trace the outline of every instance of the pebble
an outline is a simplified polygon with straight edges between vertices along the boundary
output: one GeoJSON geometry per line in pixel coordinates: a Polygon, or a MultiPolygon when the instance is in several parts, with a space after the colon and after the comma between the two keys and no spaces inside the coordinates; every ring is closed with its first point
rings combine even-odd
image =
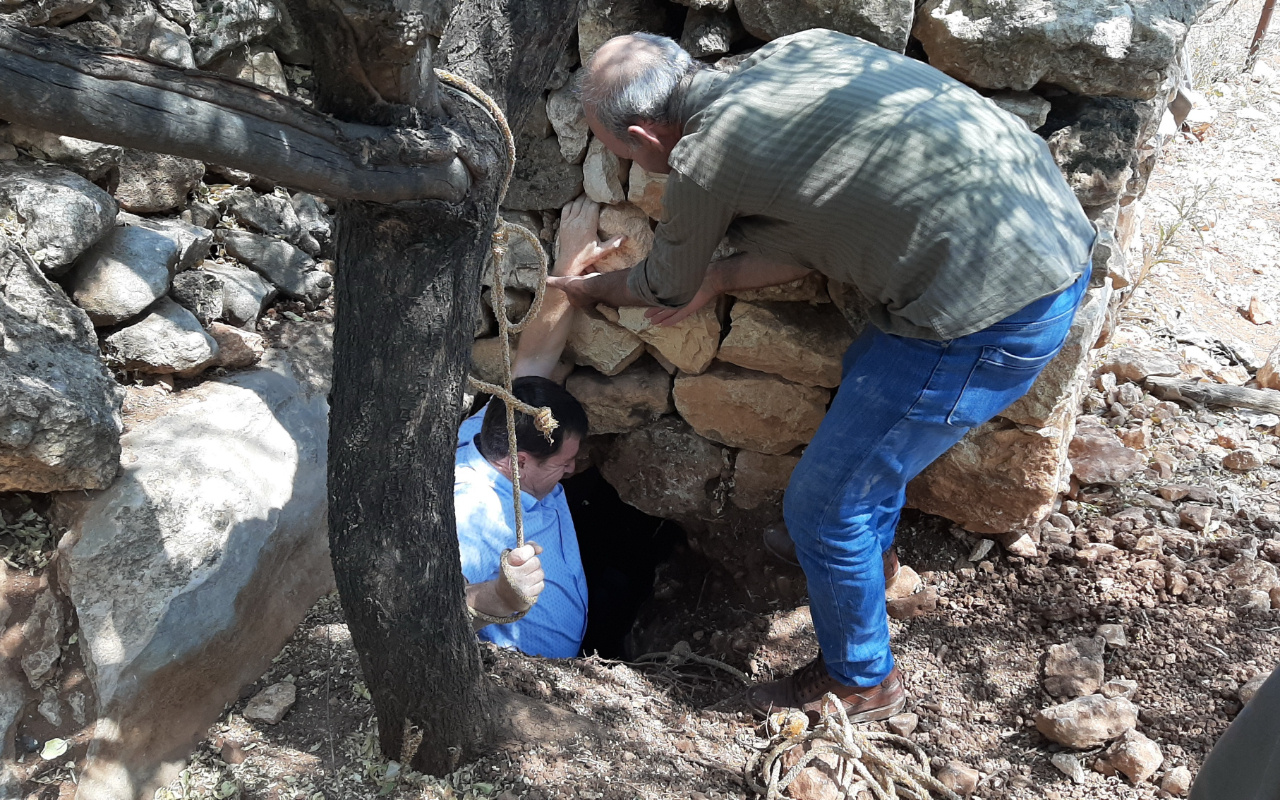
{"type": "Polygon", "coordinates": [[[254,696],[248,703],[242,713],[245,719],[273,725],[279,723],[283,717],[296,700],[296,688],[294,684],[289,682],[280,682],[267,687],[254,696]]]}
{"type": "Polygon", "coordinates": [[[1179,521],[1185,526],[1194,530],[1203,531],[1207,528],[1212,518],[1212,509],[1206,506],[1194,505],[1185,505],[1179,511],[1179,521]]]}
{"type": "Polygon", "coordinates": [[[1106,641],[1102,636],[1089,637],[1076,637],[1068,643],[1050,646],[1046,660],[1044,687],[1049,694],[1061,697],[1074,697],[1093,694],[1101,687],[1104,673],[1103,655],[1106,641]]]}
{"type": "Polygon", "coordinates": [[[1164,499],[1168,501],[1176,501],[1184,499],[1189,495],[1190,487],[1184,484],[1168,484],[1158,488],[1157,493],[1164,499]]]}
{"type": "Polygon", "coordinates": [[[1077,757],[1064,752],[1060,752],[1051,756],[1050,760],[1054,767],[1066,775],[1076,784],[1083,784],[1086,778],[1086,774],[1082,764],[1077,757]]]}
{"type": "Polygon", "coordinates": [[[1158,745],[1145,735],[1135,730],[1129,730],[1103,753],[1103,758],[1112,768],[1126,776],[1135,784],[1145,781],[1155,773],[1163,762],[1163,755],[1158,745]]]}
{"type": "Polygon", "coordinates": [[[1185,796],[1189,791],[1192,781],[1192,774],[1187,766],[1180,766],[1166,772],[1159,783],[1160,789],[1175,797],[1185,796]]]}
{"type": "Polygon", "coordinates": [[[1135,699],[1139,686],[1137,682],[1132,680],[1120,678],[1116,678],[1107,681],[1101,688],[1101,692],[1104,697],[1111,698],[1119,697],[1131,701],[1135,699]]]}
{"type": "Polygon", "coordinates": [[[1256,469],[1262,466],[1265,462],[1257,451],[1250,449],[1240,449],[1233,451],[1225,456],[1221,463],[1223,468],[1238,472],[1244,472],[1256,469]]]}
{"type": "Polygon", "coordinates": [[[1107,645],[1116,648],[1123,648],[1128,644],[1124,626],[1119,624],[1102,624],[1097,627],[1096,631],[1096,635],[1100,637],[1105,641],[1107,645]]]}
{"type": "Polygon", "coordinates": [[[886,724],[890,732],[896,735],[904,737],[910,736],[915,730],[919,723],[919,715],[907,712],[894,715],[887,720],[886,724]]]}
{"type": "Polygon", "coordinates": [[[1264,674],[1255,677],[1243,684],[1238,691],[1238,697],[1242,705],[1247,705],[1254,697],[1263,684],[1270,675],[1264,674]]]}
{"type": "Polygon", "coordinates": [[[896,620],[905,620],[925,615],[936,610],[938,599],[936,590],[932,587],[926,587],[921,591],[903,598],[889,601],[887,607],[889,617],[896,620]]]}
{"type": "Polygon", "coordinates": [[[976,789],[981,776],[979,772],[958,761],[951,761],[937,771],[935,776],[938,781],[955,793],[965,797],[972,795],[976,789]]]}
{"type": "Polygon", "coordinates": [[[1035,722],[1037,730],[1048,739],[1068,747],[1084,749],[1101,745],[1136,727],[1139,709],[1131,702],[1121,697],[1107,698],[1101,695],[1089,695],[1038,711],[1035,722]]]}

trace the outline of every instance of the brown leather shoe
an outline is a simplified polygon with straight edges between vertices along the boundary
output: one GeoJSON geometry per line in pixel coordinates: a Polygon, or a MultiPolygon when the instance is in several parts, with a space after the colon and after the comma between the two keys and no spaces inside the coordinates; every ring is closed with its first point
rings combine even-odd
{"type": "MultiPolygon", "coordinates": [[[[776,558],[794,566],[799,566],[794,542],[791,538],[784,524],[776,523],[765,528],[762,538],[763,545],[768,552],[776,558]]],[[[896,552],[896,548],[890,547],[882,555],[885,580],[887,585],[896,578],[900,570],[900,565],[896,552]]]]}
{"type": "Polygon", "coordinates": [[[816,659],[786,678],[757,685],[747,691],[746,698],[753,711],[762,716],[784,709],[798,709],[812,717],[821,716],[824,696],[830,692],[843,701],[850,723],[887,719],[905,708],[906,696],[900,673],[896,666],[879,685],[867,688],[846,686],[830,676],[821,653],[816,659]]]}

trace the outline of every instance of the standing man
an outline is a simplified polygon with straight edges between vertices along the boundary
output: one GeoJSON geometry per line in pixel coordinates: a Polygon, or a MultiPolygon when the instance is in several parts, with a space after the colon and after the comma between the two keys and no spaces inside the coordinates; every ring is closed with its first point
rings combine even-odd
{"type": "Polygon", "coordinates": [[[857,287],[871,304],[869,329],[845,353],[843,382],[821,426],[791,477],[783,512],[806,576],[820,656],[792,676],[753,687],[747,699],[759,713],[785,707],[816,711],[828,691],[843,699],[852,720],[884,719],[904,707],[904,688],[889,648],[882,555],[891,545],[909,481],[972,429],[1020,397],[1061,347],[1087,284],[1093,230],[1044,145],[1024,124],[960,83],[922,63],[832,31],[812,30],[776,40],[758,50],[731,74],[706,70],[670,40],[645,33],[615,38],[600,48],[589,64],[582,99],[592,131],[610,150],[650,171],[670,173],[653,250],[647,260],[628,271],[553,279],[575,304],[650,305],[656,321],[675,321],[725,291],[785,283],[813,269],[857,287]],[[742,253],[707,269],[712,253],[725,234],[742,253]]]}

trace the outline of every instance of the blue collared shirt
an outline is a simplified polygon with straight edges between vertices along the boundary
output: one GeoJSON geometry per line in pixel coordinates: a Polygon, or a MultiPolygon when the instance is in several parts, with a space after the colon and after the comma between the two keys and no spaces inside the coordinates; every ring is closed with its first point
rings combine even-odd
{"type": "MultiPolygon", "coordinates": [[[[544,590],[528,614],[516,623],[490,625],[478,631],[479,638],[529,654],[555,658],[568,658],[577,656],[587,625],[587,588],[575,530],[562,486],[557,484],[549,495],[539,501],[525,491],[521,493],[526,541],[534,541],[543,547],[540,557],[546,577],[544,590]]],[[[455,460],[455,508],[463,574],[471,584],[498,578],[501,550],[515,546],[512,483],[488,462],[473,442],[481,427],[483,414],[474,415],[461,424],[455,460]]]]}

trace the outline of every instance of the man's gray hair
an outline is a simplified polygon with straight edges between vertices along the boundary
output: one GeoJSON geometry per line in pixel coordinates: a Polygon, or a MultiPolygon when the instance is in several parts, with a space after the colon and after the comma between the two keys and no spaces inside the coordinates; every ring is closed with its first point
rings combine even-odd
{"type": "Polygon", "coordinates": [[[688,77],[705,66],[694,59],[671,38],[649,33],[635,33],[630,36],[651,46],[636,57],[641,62],[635,69],[614,69],[609,79],[604,81],[593,69],[582,90],[582,102],[593,107],[596,118],[604,129],[623,141],[632,140],[626,129],[639,122],[653,122],[663,124],[679,124],[676,114],[688,77]]]}

